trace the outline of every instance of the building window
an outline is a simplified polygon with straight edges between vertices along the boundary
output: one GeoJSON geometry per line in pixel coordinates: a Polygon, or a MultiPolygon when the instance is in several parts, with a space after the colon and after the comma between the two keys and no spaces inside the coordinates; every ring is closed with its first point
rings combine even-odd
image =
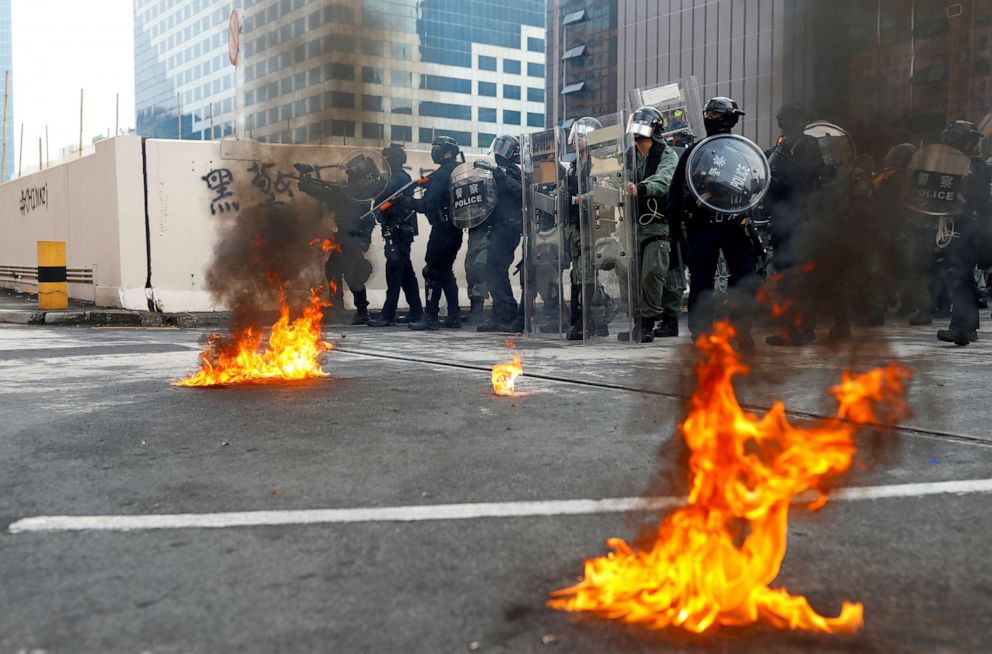
{"type": "Polygon", "coordinates": [[[367,95],[362,95],[362,106],[363,110],[381,112],[383,111],[383,99],[381,96],[367,95]]]}
{"type": "Polygon", "coordinates": [[[384,125],[375,123],[363,123],[362,130],[362,137],[365,139],[380,140],[384,140],[384,125]]]}
{"type": "Polygon", "coordinates": [[[352,7],[332,5],[325,8],[324,19],[325,23],[335,23],[354,24],[354,13],[352,7]]]}
{"type": "Polygon", "coordinates": [[[322,110],[321,101],[321,95],[315,95],[307,98],[307,113],[311,114],[319,112],[322,110]]]}
{"type": "Polygon", "coordinates": [[[355,133],[355,123],[351,121],[332,120],[325,124],[325,133],[333,136],[354,137],[355,133]]]}
{"type": "Polygon", "coordinates": [[[391,125],[391,140],[395,142],[412,142],[413,138],[412,127],[400,125],[391,125]]]}
{"type": "Polygon", "coordinates": [[[478,58],[478,69],[485,71],[491,71],[495,72],[497,69],[497,59],[494,57],[479,55],[478,58]]]}
{"type": "Polygon", "coordinates": [[[467,132],[426,128],[419,128],[419,141],[422,143],[432,143],[435,132],[437,136],[447,136],[453,138],[459,146],[471,147],[472,141],[472,134],[467,132]]]}
{"type": "Polygon", "coordinates": [[[521,125],[521,112],[517,111],[505,110],[503,112],[503,123],[510,125],[521,125]]]}
{"type": "Polygon", "coordinates": [[[471,120],[471,107],[469,106],[435,102],[421,102],[419,105],[419,115],[423,116],[455,119],[462,120],[471,120]]]}
{"type": "Polygon", "coordinates": [[[527,100],[531,102],[535,102],[542,103],[545,101],[545,89],[539,89],[527,88],[527,100]]]}
{"type": "Polygon", "coordinates": [[[478,84],[478,95],[488,97],[497,97],[497,83],[483,82],[479,81],[478,84]]]}
{"type": "Polygon", "coordinates": [[[496,138],[496,134],[484,133],[479,133],[477,136],[477,147],[484,149],[488,149],[496,138]]]}
{"type": "Polygon", "coordinates": [[[393,87],[412,88],[412,73],[408,71],[391,70],[391,83],[393,87]]]}
{"type": "Polygon", "coordinates": [[[541,63],[528,63],[527,68],[528,76],[533,77],[539,77],[543,78],[545,75],[545,65],[541,63]]]}
{"type": "Polygon", "coordinates": [[[362,82],[367,83],[382,84],[384,79],[384,73],[382,69],[372,67],[362,66],[362,82]]]}
{"type": "Polygon", "coordinates": [[[363,50],[364,54],[381,57],[384,55],[384,45],[379,41],[371,39],[363,39],[363,50]]]}
{"type": "Polygon", "coordinates": [[[392,113],[399,114],[412,115],[413,111],[413,105],[412,100],[405,98],[392,98],[391,103],[392,113]]]}
{"type": "Polygon", "coordinates": [[[324,37],[323,48],[324,52],[355,52],[355,44],[354,40],[351,36],[340,34],[331,34],[324,37]]]}
{"type": "Polygon", "coordinates": [[[521,97],[521,87],[514,85],[508,85],[504,84],[503,89],[503,97],[509,99],[519,100],[521,97]]]}
{"type": "Polygon", "coordinates": [[[503,72],[507,74],[521,74],[521,62],[517,60],[509,59],[503,59],[503,72]]]}
{"type": "Polygon", "coordinates": [[[420,88],[427,90],[444,91],[458,93],[471,94],[471,81],[467,80],[426,74],[421,74],[420,79],[420,88]]]}
{"type": "Polygon", "coordinates": [[[478,121],[480,122],[497,123],[497,110],[494,108],[486,108],[480,107],[478,110],[478,121]]]}
{"type": "Polygon", "coordinates": [[[527,113],[527,125],[530,127],[544,127],[544,115],[535,113],[527,113]]]}
{"type": "Polygon", "coordinates": [[[544,39],[536,38],[532,37],[528,37],[527,42],[527,47],[528,51],[542,53],[545,49],[545,43],[544,39]]]}
{"type": "Polygon", "coordinates": [[[331,108],[354,109],[355,105],[355,96],[353,93],[338,91],[329,91],[324,94],[324,100],[325,108],[331,108]]]}
{"type": "Polygon", "coordinates": [[[326,77],[329,79],[338,80],[353,81],[355,78],[355,69],[351,64],[339,63],[332,63],[325,66],[326,77]]]}
{"type": "Polygon", "coordinates": [[[413,48],[409,44],[397,43],[394,42],[391,47],[392,58],[405,61],[412,60],[413,56],[413,48]]]}

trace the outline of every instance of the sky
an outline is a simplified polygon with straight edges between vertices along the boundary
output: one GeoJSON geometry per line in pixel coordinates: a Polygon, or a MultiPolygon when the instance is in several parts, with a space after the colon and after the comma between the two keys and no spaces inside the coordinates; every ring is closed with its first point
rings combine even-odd
{"type": "Polygon", "coordinates": [[[85,89],[83,120],[83,144],[89,144],[96,135],[114,131],[116,94],[120,93],[120,129],[133,128],[135,123],[134,92],[133,13],[132,0],[13,0],[12,11],[14,118],[15,153],[19,155],[20,124],[24,123],[24,169],[38,166],[38,138],[44,137],[46,123],[49,130],[49,153],[52,160],[56,159],[61,148],[79,141],[80,89],[85,89]]]}

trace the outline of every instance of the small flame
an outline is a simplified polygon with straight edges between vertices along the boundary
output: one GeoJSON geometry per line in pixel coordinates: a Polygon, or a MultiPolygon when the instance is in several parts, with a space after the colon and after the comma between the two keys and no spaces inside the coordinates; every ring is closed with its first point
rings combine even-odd
{"type": "Polygon", "coordinates": [[[267,343],[263,343],[263,334],[257,329],[249,327],[223,338],[214,333],[202,355],[199,370],[173,385],[187,387],[200,387],[280,380],[301,380],[327,376],[318,360],[320,355],[332,349],[331,344],[322,341],[321,326],[323,310],[331,305],[321,298],[321,289],[312,289],[309,305],[303,308],[303,316],[291,322],[283,286],[278,284],[280,316],[273,326],[267,343]]]}
{"type": "MultiPolygon", "coordinates": [[[[494,393],[499,396],[512,396],[514,393],[515,382],[516,378],[523,374],[523,368],[521,362],[520,355],[514,351],[513,356],[513,361],[509,363],[499,364],[495,365],[492,370],[492,382],[494,393]]],[[[514,341],[508,339],[506,342],[508,348],[513,349],[517,347],[514,341]]]]}
{"type": "Polygon", "coordinates": [[[322,251],[326,253],[333,251],[338,253],[342,253],[341,245],[338,243],[329,239],[322,239],[316,238],[310,241],[309,245],[313,246],[319,244],[320,244],[322,251]]]}
{"type": "MultiPolygon", "coordinates": [[[[729,343],[736,335],[731,325],[719,322],[712,333],[695,343],[704,356],[696,370],[698,385],[692,397],[690,413],[679,428],[691,452],[688,502],[662,522],[653,546],[647,551],[636,550],[619,538],[606,541],[613,551],[603,557],[586,560],[584,577],[577,585],[552,593],[548,606],[560,610],[590,612],[600,617],[642,624],[654,630],[674,626],[699,634],[715,626],[739,626],[764,621],[776,627],[828,633],[855,632],[863,625],[863,605],[844,601],[839,617],[829,619],[816,613],[804,597],[768,587],[777,576],[785,554],[789,505],[797,495],[811,489],[823,489],[828,480],[848,470],[856,449],[852,438],[859,425],[877,423],[875,404],[890,409],[893,416],[902,417],[909,411],[901,400],[910,371],[895,364],[855,377],[845,373],[841,383],[830,391],[840,403],[836,419],[822,421],[806,429],[794,427],[787,421],[784,405],[779,401],[761,418],[740,408],[733,387],[733,377],[749,372],[729,343]]],[[[827,501],[823,490],[813,509],[827,501]]]]}

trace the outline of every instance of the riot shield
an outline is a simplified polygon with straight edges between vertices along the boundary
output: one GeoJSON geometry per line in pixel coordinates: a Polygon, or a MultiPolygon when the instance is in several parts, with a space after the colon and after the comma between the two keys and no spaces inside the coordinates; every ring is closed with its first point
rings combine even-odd
{"type": "Polygon", "coordinates": [[[523,246],[523,264],[520,271],[523,281],[523,295],[521,299],[524,308],[525,332],[563,337],[568,325],[565,302],[565,286],[562,276],[571,264],[566,239],[566,228],[568,224],[568,194],[564,184],[561,162],[564,140],[560,129],[552,129],[522,136],[521,147],[523,207],[524,215],[523,246]]]}
{"type": "Polygon", "coordinates": [[[766,157],[758,146],[742,136],[731,134],[721,134],[706,139],[699,143],[690,155],[686,165],[686,172],[689,190],[698,203],[716,213],[730,216],[747,213],[759,205],[768,190],[770,179],[770,168],[766,157]]]}
{"type": "Polygon", "coordinates": [[[857,160],[857,151],[853,138],[842,128],[834,124],[824,121],[818,121],[806,126],[804,133],[816,140],[820,150],[824,165],[821,183],[823,188],[840,187],[845,189],[857,160]]]}
{"type": "MultiPolygon", "coordinates": [[[[497,192],[493,173],[489,167],[471,162],[459,164],[452,172],[451,177],[450,196],[453,225],[463,229],[471,229],[484,223],[495,209],[497,192]]],[[[490,164],[493,168],[496,164],[490,164]]]]}
{"type": "Polygon", "coordinates": [[[634,218],[634,205],[625,188],[629,179],[624,113],[599,117],[600,128],[587,133],[584,146],[575,153],[580,197],[579,212],[580,257],[577,264],[581,287],[583,341],[589,342],[608,337],[611,333],[628,334],[625,340],[634,343],[640,342],[640,310],[641,300],[639,279],[637,222],[634,218]]]}
{"type": "Polygon", "coordinates": [[[971,171],[971,162],[968,156],[952,146],[941,144],[933,144],[919,150],[911,159],[903,180],[903,203],[910,212],[907,216],[913,224],[922,227],[937,229],[938,225],[966,212],[967,187],[971,171]]]}
{"type": "Polygon", "coordinates": [[[677,136],[690,134],[696,137],[705,134],[702,119],[703,114],[700,100],[697,80],[694,75],[685,79],[659,86],[643,87],[630,91],[627,98],[627,108],[630,113],[641,107],[650,106],[659,110],[665,118],[667,128],[665,132],[667,141],[677,136]]]}
{"type": "Polygon", "coordinates": [[[381,154],[373,150],[358,150],[347,155],[337,168],[337,177],[336,182],[348,197],[356,201],[363,202],[372,200],[382,194],[385,190],[391,175],[390,166],[381,154]]]}

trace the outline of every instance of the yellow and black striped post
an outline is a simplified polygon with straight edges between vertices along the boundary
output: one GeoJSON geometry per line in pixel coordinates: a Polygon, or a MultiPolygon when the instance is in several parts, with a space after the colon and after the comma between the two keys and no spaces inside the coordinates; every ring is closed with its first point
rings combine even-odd
{"type": "Polygon", "coordinates": [[[48,310],[68,309],[68,292],[66,258],[66,243],[62,241],[37,241],[38,259],[37,275],[38,279],[38,299],[39,309],[48,310]]]}

